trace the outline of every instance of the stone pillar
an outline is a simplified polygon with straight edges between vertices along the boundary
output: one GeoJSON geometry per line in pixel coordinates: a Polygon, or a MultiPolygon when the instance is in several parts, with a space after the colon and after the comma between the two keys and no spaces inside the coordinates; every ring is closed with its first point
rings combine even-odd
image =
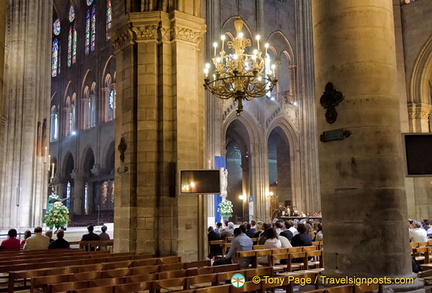
{"type": "MultiPolygon", "coordinates": [[[[71,205],[71,208],[75,215],[82,215],[84,210],[84,204],[83,206],[84,200],[84,199],[85,177],[75,171],[71,173],[71,177],[73,180],[73,182],[71,182],[71,196],[73,199],[73,205],[71,205]]],[[[64,198],[65,196],[66,198],[66,192],[67,186],[65,186],[64,198]]],[[[87,190],[88,194],[92,194],[91,190],[87,190]]],[[[88,200],[90,203],[92,200],[90,197],[88,200]]],[[[89,210],[90,206],[87,209],[89,210]]]]}
{"type": "MultiPolygon", "coordinates": [[[[116,251],[132,251],[150,253],[161,255],[180,254],[185,261],[203,257],[203,245],[201,239],[206,230],[199,227],[204,221],[202,198],[195,195],[182,195],[178,193],[176,172],[181,169],[203,169],[203,117],[202,60],[200,44],[204,30],[204,20],[198,16],[201,10],[199,1],[186,1],[185,5],[180,5],[183,11],[151,11],[152,7],[146,4],[144,11],[122,13],[121,3],[116,3],[114,9],[116,13],[111,34],[116,48],[117,76],[116,144],[117,148],[116,156],[115,195],[115,233],[114,238],[120,240],[115,243],[116,251]]],[[[126,9],[135,9],[132,5],[126,9]]]]}
{"type": "Polygon", "coordinates": [[[312,4],[314,37],[318,133],[342,128],[351,131],[351,135],[344,139],[319,144],[321,188],[325,242],[325,274],[329,276],[385,277],[407,277],[412,275],[407,222],[407,205],[404,187],[399,109],[396,82],[397,78],[392,6],[392,1],[377,1],[313,0],[312,4]],[[320,99],[328,81],[332,82],[335,88],[344,94],[344,100],[335,108],[339,115],[334,123],[327,123],[325,116],[326,110],[320,106],[320,99]]]}
{"type": "Polygon", "coordinates": [[[7,93],[2,114],[4,118],[1,152],[3,156],[1,183],[1,206],[0,227],[7,229],[13,227],[19,229],[41,225],[42,212],[46,205],[47,199],[47,183],[46,168],[43,163],[44,157],[44,146],[48,145],[49,135],[45,135],[49,129],[49,104],[51,77],[50,73],[51,55],[46,53],[51,51],[52,1],[24,0],[9,1],[7,8],[7,22],[5,62],[4,83],[3,93],[7,93]],[[43,130],[38,128],[42,125],[46,126],[43,130]]]}
{"type": "Polygon", "coordinates": [[[312,0],[296,0],[296,15],[302,15],[296,19],[296,33],[298,45],[295,70],[293,71],[295,79],[294,92],[299,109],[299,123],[300,127],[299,144],[299,157],[303,157],[301,165],[306,167],[301,167],[299,179],[301,186],[294,195],[295,199],[293,203],[297,206],[299,210],[308,211],[312,213],[321,209],[319,199],[319,185],[318,162],[317,139],[314,93],[314,85],[312,81],[314,77],[314,59],[309,57],[313,55],[312,30],[311,12],[312,0]]]}

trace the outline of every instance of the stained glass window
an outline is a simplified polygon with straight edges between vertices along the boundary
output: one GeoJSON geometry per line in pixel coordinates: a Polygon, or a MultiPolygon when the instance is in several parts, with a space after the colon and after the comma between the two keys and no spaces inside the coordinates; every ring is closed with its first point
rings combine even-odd
{"type": "Polygon", "coordinates": [[[87,0],[87,5],[90,6],[93,2],[93,0],[87,0]]]}
{"type": "Polygon", "coordinates": [[[95,4],[92,8],[91,25],[91,51],[93,51],[95,50],[96,32],[96,8],[95,4]]]}
{"type": "Polygon", "coordinates": [[[56,105],[51,108],[51,132],[50,134],[51,142],[57,141],[58,139],[58,113],[56,105]]]}
{"type": "Polygon", "coordinates": [[[107,40],[111,39],[110,38],[109,34],[108,36],[108,31],[111,27],[112,23],[112,13],[111,4],[111,0],[107,0],[107,21],[106,25],[107,35],[107,40]]]}
{"type": "Polygon", "coordinates": [[[66,201],[66,206],[69,210],[70,209],[70,205],[71,189],[71,184],[69,180],[67,183],[66,196],[67,200],[66,201]]]}
{"type": "Polygon", "coordinates": [[[84,202],[83,200],[84,208],[84,213],[87,214],[88,214],[88,184],[86,181],[84,188],[84,202]]]}
{"type": "Polygon", "coordinates": [[[69,68],[72,64],[72,47],[73,31],[72,27],[73,26],[69,27],[68,42],[68,66],[69,68]]]}
{"type": "Polygon", "coordinates": [[[108,111],[108,120],[113,120],[114,118],[115,107],[116,99],[116,93],[115,89],[110,89],[108,100],[108,106],[109,104],[108,111]]]}
{"type": "Polygon", "coordinates": [[[72,60],[72,64],[76,63],[77,47],[77,34],[76,25],[74,22],[73,31],[73,47],[72,60]]]}
{"type": "Polygon", "coordinates": [[[53,31],[54,35],[58,36],[60,33],[61,28],[60,24],[60,20],[58,19],[56,19],[53,24],[53,31]]]}
{"type": "Polygon", "coordinates": [[[54,38],[52,48],[52,77],[56,77],[58,72],[58,61],[59,54],[58,39],[56,38],[54,38]]]}
{"type": "Polygon", "coordinates": [[[85,53],[86,55],[89,54],[90,50],[90,36],[91,32],[90,31],[91,21],[90,14],[90,10],[87,10],[86,17],[86,30],[85,49],[85,53]]]}
{"type": "Polygon", "coordinates": [[[112,14],[111,1],[109,0],[107,0],[107,8],[106,25],[106,39],[109,40],[110,38],[108,34],[108,30],[111,28],[112,24],[112,14]]]}
{"type": "Polygon", "coordinates": [[[71,4],[69,11],[69,21],[72,22],[75,20],[75,12],[73,7],[71,4]]]}
{"type": "Polygon", "coordinates": [[[70,24],[68,38],[68,66],[69,68],[72,64],[76,63],[76,55],[77,35],[75,19],[75,12],[73,7],[71,4],[69,11],[69,20],[70,24]]]}

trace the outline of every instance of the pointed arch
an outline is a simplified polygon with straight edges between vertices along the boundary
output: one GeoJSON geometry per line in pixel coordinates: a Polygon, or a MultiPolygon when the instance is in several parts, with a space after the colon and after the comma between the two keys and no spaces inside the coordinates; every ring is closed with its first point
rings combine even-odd
{"type": "Polygon", "coordinates": [[[432,104],[432,99],[430,91],[430,83],[432,79],[432,37],[430,37],[423,47],[416,61],[414,66],[413,71],[409,85],[409,102],[413,103],[432,104]]]}

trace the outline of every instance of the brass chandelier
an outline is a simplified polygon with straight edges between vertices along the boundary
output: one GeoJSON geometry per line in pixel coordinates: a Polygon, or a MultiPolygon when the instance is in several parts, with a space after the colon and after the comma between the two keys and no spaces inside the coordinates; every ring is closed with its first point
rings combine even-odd
{"type": "Polygon", "coordinates": [[[227,46],[233,53],[228,53],[224,51],[225,35],[221,36],[222,44],[218,57],[216,53],[218,45],[215,41],[213,45],[214,49],[214,56],[212,59],[214,67],[212,79],[209,78],[209,73],[211,69],[211,65],[207,63],[204,70],[205,77],[204,82],[204,88],[220,99],[232,99],[237,102],[237,116],[243,111],[243,100],[250,100],[261,97],[272,91],[277,82],[275,69],[275,65],[269,66],[267,56],[267,52],[269,45],[265,44],[265,51],[264,55],[260,48],[260,36],[256,35],[257,48],[250,53],[245,52],[246,48],[251,46],[251,40],[244,37],[242,30],[244,22],[239,19],[234,22],[237,35],[233,40],[227,42],[227,46]]]}

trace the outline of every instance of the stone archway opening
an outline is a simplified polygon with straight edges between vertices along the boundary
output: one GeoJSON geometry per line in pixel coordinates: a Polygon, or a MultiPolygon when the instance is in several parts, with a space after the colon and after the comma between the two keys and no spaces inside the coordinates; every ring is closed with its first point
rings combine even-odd
{"type": "Polygon", "coordinates": [[[270,203],[269,211],[272,218],[281,217],[283,208],[289,206],[292,213],[296,208],[293,202],[291,171],[290,146],[286,135],[280,127],[276,127],[270,134],[268,140],[268,161],[269,171],[268,175],[269,179],[270,203]]]}

